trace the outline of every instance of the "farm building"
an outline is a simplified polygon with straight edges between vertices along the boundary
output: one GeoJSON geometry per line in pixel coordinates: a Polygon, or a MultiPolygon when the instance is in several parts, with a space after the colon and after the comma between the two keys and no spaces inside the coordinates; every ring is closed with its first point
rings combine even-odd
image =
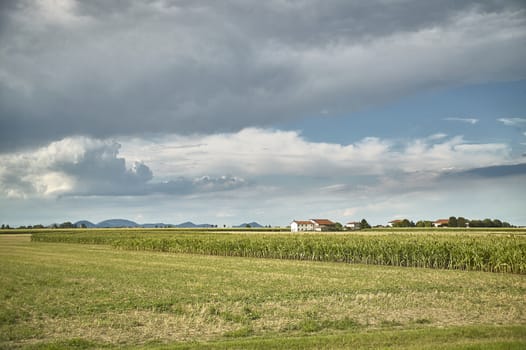
{"type": "Polygon", "coordinates": [[[434,227],[447,227],[449,222],[449,220],[447,219],[439,219],[432,223],[434,227]]]}
{"type": "Polygon", "coordinates": [[[311,219],[309,220],[295,220],[291,223],[290,228],[291,226],[291,232],[308,231],[328,231],[334,228],[335,223],[327,219],[311,219]]]}
{"type": "Polygon", "coordinates": [[[308,231],[314,231],[314,223],[310,221],[300,220],[294,220],[291,224],[291,232],[308,231]]]}
{"type": "Polygon", "coordinates": [[[361,223],[359,222],[349,222],[345,224],[345,227],[349,230],[357,230],[361,229],[361,223]]]}
{"type": "Polygon", "coordinates": [[[397,219],[398,220],[393,220],[388,222],[387,226],[390,227],[392,227],[399,223],[403,222],[403,220],[397,219]]]}

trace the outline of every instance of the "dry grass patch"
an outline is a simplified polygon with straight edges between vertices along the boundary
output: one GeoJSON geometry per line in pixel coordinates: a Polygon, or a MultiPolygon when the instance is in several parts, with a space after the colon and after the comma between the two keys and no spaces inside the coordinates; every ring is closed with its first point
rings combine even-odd
{"type": "Polygon", "coordinates": [[[42,338],[47,339],[56,339],[79,338],[85,339],[99,343],[122,344],[142,344],[150,342],[164,343],[197,340],[203,341],[217,338],[227,331],[231,331],[235,329],[234,325],[220,319],[211,320],[206,314],[178,314],[136,310],[125,313],[106,313],[85,317],[51,318],[36,321],[37,328],[43,329],[42,338]]]}

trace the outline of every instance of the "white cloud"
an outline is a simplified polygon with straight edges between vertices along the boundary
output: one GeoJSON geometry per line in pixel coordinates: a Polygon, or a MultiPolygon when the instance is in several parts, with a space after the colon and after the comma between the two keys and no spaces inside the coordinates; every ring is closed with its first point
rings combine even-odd
{"type": "Polygon", "coordinates": [[[438,133],[431,135],[427,138],[432,141],[435,140],[443,139],[447,137],[449,135],[442,133],[438,133]]]}
{"type": "Polygon", "coordinates": [[[187,137],[175,136],[166,136],[156,142],[146,142],[142,139],[124,143],[123,152],[127,158],[138,156],[152,166],[158,176],[168,176],[176,170],[188,175],[195,175],[205,173],[230,173],[256,175],[279,174],[299,175],[313,173],[330,173],[333,169],[344,168],[353,168],[357,171],[364,166],[363,172],[370,173],[378,172],[383,166],[380,162],[375,164],[375,160],[388,151],[389,143],[375,138],[366,138],[356,144],[344,145],[329,143],[314,143],[306,141],[296,132],[249,128],[236,133],[187,137]],[[352,165],[346,162],[353,161],[352,165]]]}
{"type": "Polygon", "coordinates": [[[497,120],[507,126],[526,126],[526,118],[499,118],[497,120]]]}
{"type": "Polygon", "coordinates": [[[444,120],[450,121],[454,121],[471,124],[474,125],[474,124],[478,123],[479,119],[473,118],[445,118],[444,120]]]}
{"type": "Polygon", "coordinates": [[[445,136],[424,138],[408,142],[403,142],[369,137],[355,143],[346,145],[322,142],[308,142],[297,132],[249,128],[236,133],[198,136],[166,136],[154,140],[134,139],[123,140],[121,153],[128,159],[143,159],[159,178],[171,177],[175,173],[191,176],[202,174],[216,174],[232,173],[247,176],[279,175],[302,176],[371,175],[383,175],[395,172],[440,172],[446,169],[466,169],[507,163],[512,161],[510,147],[505,144],[496,143],[476,144],[468,143],[460,136],[449,138],[445,136]]]}
{"type": "Polygon", "coordinates": [[[0,155],[0,191],[9,197],[24,197],[35,194],[47,196],[57,195],[73,190],[76,184],[74,177],[59,169],[62,165],[74,165],[79,163],[88,152],[96,150],[103,150],[102,157],[108,151],[113,152],[114,145],[106,144],[101,141],[87,138],[77,138],[75,139],[66,139],[51,143],[47,146],[31,151],[0,155]]]}
{"type": "Polygon", "coordinates": [[[74,188],[74,179],[66,174],[59,172],[50,171],[43,174],[37,175],[33,173],[24,178],[29,182],[32,183],[37,193],[41,193],[45,196],[61,195],[60,194],[70,191],[74,188]]]}
{"type": "Polygon", "coordinates": [[[24,198],[33,196],[54,197],[62,195],[81,195],[85,196],[98,195],[110,196],[115,195],[133,195],[138,196],[156,193],[163,193],[175,195],[188,194],[199,192],[210,192],[235,189],[246,185],[246,181],[242,178],[233,176],[202,176],[190,178],[182,177],[175,173],[169,181],[152,182],[153,174],[149,167],[140,161],[129,161],[127,167],[125,159],[119,156],[120,144],[113,141],[96,140],[84,137],[75,137],[53,142],[46,146],[32,151],[0,155],[0,195],[10,198],[24,198]]]}
{"type": "Polygon", "coordinates": [[[316,185],[322,193],[341,193],[364,190],[370,191],[377,186],[382,190],[401,188],[417,188],[444,172],[459,171],[495,165],[514,163],[509,145],[498,143],[475,144],[466,142],[461,136],[448,138],[444,135],[426,137],[408,142],[368,137],[351,144],[312,142],[304,139],[298,132],[251,128],[228,134],[183,136],[173,135],[152,139],[123,139],[120,143],[110,140],[100,140],[83,137],[67,138],[31,151],[0,155],[0,190],[5,196],[20,197],[27,195],[55,196],[63,194],[92,195],[145,195],[155,193],[176,195],[236,189],[256,185],[259,178],[269,188],[275,186],[278,191],[284,185],[301,188],[303,182],[292,179],[310,178],[336,179],[329,183],[320,182],[316,185]]]}

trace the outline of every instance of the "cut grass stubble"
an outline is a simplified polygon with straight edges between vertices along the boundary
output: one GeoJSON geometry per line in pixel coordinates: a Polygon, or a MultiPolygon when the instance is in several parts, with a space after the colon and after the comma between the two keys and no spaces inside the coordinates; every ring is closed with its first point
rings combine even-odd
{"type": "Polygon", "coordinates": [[[112,346],[129,346],[191,341],[213,341],[240,338],[271,339],[380,331],[387,329],[407,330],[434,327],[463,327],[473,325],[524,325],[526,321],[526,282],[523,275],[355,265],[299,261],[274,260],[115,250],[105,246],[66,244],[32,244],[22,237],[6,239],[0,236],[0,274],[4,286],[0,292],[0,347],[11,348],[79,339],[84,342],[112,346]]]}

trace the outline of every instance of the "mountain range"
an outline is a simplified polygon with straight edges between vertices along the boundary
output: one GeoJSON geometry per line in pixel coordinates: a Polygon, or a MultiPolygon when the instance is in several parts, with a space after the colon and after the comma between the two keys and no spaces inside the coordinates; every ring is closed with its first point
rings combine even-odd
{"type": "MultiPolygon", "coordinates": [[[[87,220],[81,220],[74,223],[74,225],[78,227],[95,228],[117,228],[126,227],[149,228],[155,228],[159,227],[162,228],[166,227],[181,228],[210,228],[215,226],[211,224],[195,224],[189,221],[178,224],[152,223],[139,224],[139,223],[130,220],[124,219],[108,219],[100,222],[96,224],[91,222],[87,220]]],[[[232,226],[235,227],[247,227],[248,224],[250,228],[259,227],[264,227],[256,222],[252,222],[250,223],[244,223],[238,226],[232,226]]]]}

